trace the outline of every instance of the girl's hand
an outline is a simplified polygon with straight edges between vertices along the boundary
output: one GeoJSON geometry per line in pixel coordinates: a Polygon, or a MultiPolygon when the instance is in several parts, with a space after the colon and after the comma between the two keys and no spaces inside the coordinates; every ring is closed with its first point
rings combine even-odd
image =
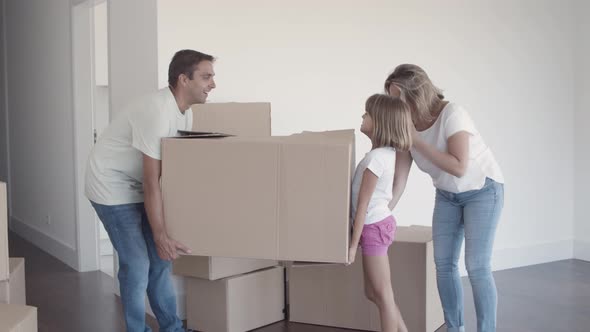
{"type": "Polygon", "coordinates": [[[345,265],[350,265],[354,263],[357,250],[357,247],[355,246],[351,246],[349,249],[348,259],[348,263],[345,265]]]}

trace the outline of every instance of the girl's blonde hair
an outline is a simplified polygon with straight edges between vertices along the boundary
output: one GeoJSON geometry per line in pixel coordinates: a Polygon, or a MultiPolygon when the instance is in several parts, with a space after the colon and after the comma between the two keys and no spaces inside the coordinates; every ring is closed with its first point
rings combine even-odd
{"type": "Polygon", "coordinates": [[[367,99],[365,109],[370,116],[373,122],[373,148],[384,147],[391,147],[401,151],[406,151],[410,149],[412,144],[411,130],[413,126],[410,107],[400,99],[383,94],[375,94],[367,99]]]}
{"type": "Polygon", "coordinates": [[[399,88],[400,92],[400,98],[404,101],[409,104],[413,111],[412,115],[414,122],[427,123],[434,120],[435,116],[434,112],[439,109],[444,100],[444,96],[441,89],[435,86],[422,68],[416,65],[410,64],[403,64],[396,67],[394,71],[387,78],[384,85],[387,95],[392,84],[399,88]]]}

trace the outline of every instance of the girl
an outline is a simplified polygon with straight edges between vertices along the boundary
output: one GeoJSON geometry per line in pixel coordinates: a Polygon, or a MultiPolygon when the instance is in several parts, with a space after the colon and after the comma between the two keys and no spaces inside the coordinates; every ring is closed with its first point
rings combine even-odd
{"type": "Polygon", "coordinates": [[[457,266],[462,243],[465,237],[465,263],[473,291],[477,320],[477,331],[482,332],[496,332],[497,291],[491,271],[491,257],[496,228],[503,205],[504,194],[503,175],[493,154],[486,144],[465,110],[459,105],[446,101],[440,89],[434,86],[423,69],[415,65],[406,64],[398,66],[385,82],[385,89],[391,96],[398,97],[410,105],[414,127],[412,131],[413,144],[410,157],[398,160],[404,164],[396,165],[401,169],[409,169],[413,159],[421,170],[431,175],[436,191],[435,206],[433,216],[433,234],[434,256],[437,273],[437,284],[448,331],[464,331],[462,285],[457,266]]]}
{"type": "MultiPolygon", "coordinates": [[[[410,108],[399,99],[381,94],[376,94],[367,99],[360,131],[371,139],[372,148],[357,167],[352,185],[352,206],[353,230],[349,253],[349,265],[354,261],[358,246],[362,248],[365,292],[368,299],[376,304],[379,310],[382,331],[387,332],[397,331],[406,332],[407,330],[395,301],[391,284],[389,260],[387,254],[388,248],[393,241],[396,224],[391,212],[403,191],[404,181],[402,186],[394,186],[394,165],[397,151],[406,151],[412,146],[411,133],[412,126],[410,108]]],[[[407,180],[407,173],[401,177],[407,180]]]]}

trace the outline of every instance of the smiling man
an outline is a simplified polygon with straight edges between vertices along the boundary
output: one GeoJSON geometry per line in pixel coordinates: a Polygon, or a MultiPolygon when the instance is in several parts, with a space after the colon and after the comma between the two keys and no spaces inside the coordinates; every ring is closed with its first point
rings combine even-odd
{"type": "Polygon", "coordinates": [[[150,331],[145,322],[145,291],[158,321],[161,331],[172,332],[183,331],[182,323],[176,314],[176,297],[171,281],[171,260],[176,259],[179,252],[189,253],[190,249],[168,236],[164,219],[160,184],[161,168],[161,138],[175,136],[178,130],[192,130],[192,104],[204,104],[211,90],[215,88],[213,64],[214,60],[212,56],[192,50],[181,50],[174,55],[169,66],[168,86],[153,94],[145,96],[129,106],[121,115],[114,119],[98,140],[90,154],[86,169],[85,192],[107,232],[119,257],[119,271],[118,276],[127,331],[132,332],[150,331]]]}

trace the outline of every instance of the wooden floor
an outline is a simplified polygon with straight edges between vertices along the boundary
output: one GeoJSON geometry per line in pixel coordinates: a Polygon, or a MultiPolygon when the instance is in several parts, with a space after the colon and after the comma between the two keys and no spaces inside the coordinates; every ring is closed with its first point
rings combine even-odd
{"type": "MultiPolygon", "coordinates": [[[[39,332],[113,332],[124,331],[124,325],[120,303],[112,292],[113,286],[113,279],[101,272],[78,273],[56,259],[12,233],[9,236],[10,256],[15,257],[26,257],[26,283],[28,304],[38,307],[39,332]]],[[[499,296],[498,321],[498,331],[523,332],[557,331],[572,332],[590,332],[590,262],[575,260],[567,260],[521,268],[495,272],[499,296]]],[[[257,330],[261,332],[344,332],[348,330],[302,324],[280,322],[257,330]]],[[[476,331],[471,293],[468,281],[464,279],[465,291],[466,331],[476,331]]],[[[148,322],[154,331],[158,331],[155,322],[148,318],[148,322]]]]}

